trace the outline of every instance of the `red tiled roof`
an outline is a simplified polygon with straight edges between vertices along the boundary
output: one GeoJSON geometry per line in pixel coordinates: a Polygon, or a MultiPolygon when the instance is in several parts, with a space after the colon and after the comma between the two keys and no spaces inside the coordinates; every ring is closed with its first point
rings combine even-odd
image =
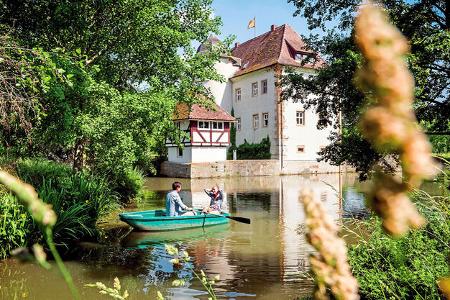
{"type": "Polygon", "coordinates": [[[189,111],[189,106],[185,103],[178,103],[176,107],[173,119],[176,120],[190,119],[193,120],[213,120],[228,121],[232,122],[236,119],[233,117],[224,110],[214,103],[212,106],[215,109],[209,109],[202,106],[198,104],[193,104],[189,111]]]}
{"type": "Polygon", "coordinates": [[[276,64],[316,69],[324,65],[324,61],[317,55],[315,64],[310,63],[303,65],[294,59],[296,52],[309,53],[313,53],[307,46],[298,34],[288,25],[284,25],[276,27],[272,30],[245,42],[236,46],[232,51],[232,55],[241,59],[241,69],[236,72],[234,76],[238,76],[260,69],[276,64]]]}

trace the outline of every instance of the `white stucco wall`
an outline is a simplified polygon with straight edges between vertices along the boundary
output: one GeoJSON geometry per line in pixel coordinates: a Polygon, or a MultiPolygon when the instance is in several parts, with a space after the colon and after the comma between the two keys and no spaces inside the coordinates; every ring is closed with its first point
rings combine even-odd
{"type": "MultiPolygon", "coordinates": [[[[241,119],[241,130],[236,133],[236,141],[237,145],[244,143],[244,138],[250,143],[257,143],[267,136],[269,136],[271,141],[271,151],[272,155],[279,153],[275,141],[277,133],[277,124],[275,123],[277,110],[277,100],[275,82],[275,74],[272,68],[268,68],[231,79],[233,83],[232,87],[233,91],[232,99],[235,115],[235,117],[241,119]],[[268,83],[268,89],[267,94],[261,94],[262,88],[261,81],[267,79],[268,83]],[[252,83],[258,82],[258,96],[252,98],[252,83]],[[262,127],[263,119],[262,113],[269,113],[269,123],[267,127],[262,127]],[[259,128],[253,129],[253,114],[259,114],[259,128]],[[235,101],[234,92],[237,88],[241,88],[241,101],[235,101]]],[[[290,101],[283,101],[283,108],[284,125],[283,130],[283,156],[285,161],[294,160],[316,160],[318,157],[317,152],[329,143],[328,138],[332,129],[331,127],[321,130],[316,129],[318,118],[312,107],[305,112],[305,125],[299,127],[296,123],[296,112],[300,110],[304,110],[301,103],[290,101]],[[297,152],[298,146],[304,146],[304,153],[297,152]]],[[[312,74],[312,72],[304,70],[305,74],[312,74]]]]}
{"type": "MultiPolygon", "coordinates": [[[[276,141],[278,137],[276,120],[277,108],[277,99],[275,83],[275,73],[272,67],[267,68],[236,77],[231,78],[238,68],[228,59],[223,58],[216,65],[217,71],[227,79],[232,78],[224,83],[210,81],[205,84],[211,91],[215,98],[217,104],[229,112],[234,108],[234,116],[241,119],[241,129],[236,134],[236,141],[237,145],[243,144],[245,139],[250,143],[259,143],[264,137],[270,136],[272,158],[278,158],[280,149],[276,141]],[[258,95],[252,98],[252,86],[254,82],[258,82],[258,95]],[[268,127],[263,127],[263,113],[269,113],[268,127]],[[256,130],[253,126],[253,117],[256,113],[259,117],[259,125],[256,130]],[[241,101],[236,101],[234,91],[239,88],[241,89],[241,101]],[[267,93],[262,94],[262,80],[267,80],[267,93]]],[[[284,118],[282,149],[284,161],[291,161],[304,160],[315,161],[318,157],[317,152],[329,143],[328,138],[332,129],[331,127],[321,130],[317,129],[318,116],[314,113],[314,108],[305,111],[305,125],[299,127],[296,123],[296,112],[303,109],[302,104],[291,101],[283,101],[283,120],[284,118]],[[298,146],[304,146],[304,152],[298,152],[298,146]]],[[[298,71],[309,75],[314,74],[312,70],[302,69],[298,71]]]]}
{"type": "Polygon", "coordinates": [[[192,147],[191,152],[192,154],[191,159],[193,163],[198,162],[207,162],[222,161],[226,160],[226,147],[192,147]]]}
{"type": "Polygon", "coordinates": [[[168,162],[185,163],[211,162],[221,161],[225,161],[227,153],[226,147],[210,147],[206,146],[200,147],[185,146],[183,150],[183,156],[178,156],[178,147],[168,147],[168,162]]]}
{"type": "Polygon", "coordinates": [[[305,125],[297,125],[296,120],[296,112],[304,109],[300,103],[294,103],[291,101],[284,101],[285,108],[284,112],[285,118],[285,127],[283,133],[284,138],[283,142],[284,156],[285,160],[316,160],[318,157],[317,152],[320,151],[320,148],[326,146],[329,142],[328,138],[332,129],[331,127],[321,130],[317,129],[318,116],[314,111],[314,109],[305,110],[305,125]],[[304,146],[304,152],[302,153],[297,151],[298,146],[304,146]]]}
{"type": "Polygon", "coordinates": [[[276,114],[276,102],[275,79],[275,75],[272,68],[268,68],[237,77],[232,79],[233,85],[233,95],[232,99],[235,117],[241,119],[241,130],[236,132],[236,141],[237,145],[243,144],[245,139],[250,143],[258,143],[264,138],[269,136],[271,143],[271,154],[276,153],[274,140],[276,133],[276,126],[275,122],[276,114]],[[258,95],[252,98],[252,83],[258,82],[258,95]],[[259,114],[259,125],[257,129],[253,128],[253,114],[259,114]],[[262,127],[263,121],[263,113],[269,113],[269,121],[267,127],[262,127]],[[234,92],[237,88],[241,88],[241,101],[235,101],[234,92]],[[268,89],[266,94],[262,94],[262,80],[267,80],[267,87],[268,89]]]}
{"type": "MultiPolygon", "coordinates": [[[[302,103],[295,103],[291,100],[283,102],[284,108],[284,114],[285,126],[283,130],[283,156],[285,160],[315,160],[319,157],[317,153],[323,147],[329,144],[328,138],[333,128],[330,126],[321,130],[317,129],[317,123],[319,118],[315,111],[314,107],[305,110],[305,125],[297,125],[296,120],[296,112],[300,110],[304,110],[302,103]],[[302,153],[297,151],[298,146],[304,146],[304,152],[302,153]]],[[[303,73],[308,75],[313,74],[311,71],[304,70],[303,73]]]]}
{"type": "Polygon", "coordinates": [[[215,64],[215,68],[219,74],[223,76],[225,80],[224,82],[212,81],[207,81],[204,85],[209,88],[214,98],[216,103],[230,113],[232,104],[230,100],[232,99],[232,84],[229,79],[239,68],[233,65],[233,62],[228,58],[222,57],[219,62],[215,64]]]}
{"type": "Polygon", "coordinates": [[[184,147],[182,156],[178,156],[178,147],[174,146],[176,147],[168,147],[168,161],[172,162],[183,163],[190,163],[192,158],[192,148],[190,147],[184,147]]]}

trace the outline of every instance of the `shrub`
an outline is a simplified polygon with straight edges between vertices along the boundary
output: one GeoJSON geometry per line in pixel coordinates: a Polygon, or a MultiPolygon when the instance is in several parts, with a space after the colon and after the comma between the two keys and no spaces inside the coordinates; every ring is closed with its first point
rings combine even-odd
{"type": "Polygon", "coordinates": [[[23,206],[19,204],[14,196],[8,193],[0,191],[0,259],[3,259],[9,256],[11,250],[18,247],[22,247],[26,245],[27,241],[28,232],[32,222],[23,206]]]}
{"type": "Polygon", "coordinates": [[[433,152],[436,153],[446,153],[450,152],[450,135],[430,135],[429,138],[431,145],[432,143],[433,152]]]}
{"type": "Polygon", "coordinates": [[[57,222],[53,228],[55,243],[67,245],[82,238],[95,236],[96,232],[96,222],[111,211],[118,207],[118,198],[116,193],[112,191],[106,179],[84,172],[75,172],[69,166],[59,163],[38,159],[36,160],[29,159],[25,160],[20,160],[17,164],[17,172],[20,178],[35,187],[41,199],[47,203],[51,204],[58,216],[57,222]]]}
{"type": "Polygon", "coordinates": [[[119,194],[125,199],[129,199],[141,196],[144,183],[143,173],[137,169],[131,169],[124,172],[123,176],[121,176],[118,180],[116,189],[119,194]]]}
{"type": "Polygon", "coordinates": [[[450,202],[448,197],[431,197],[423,193],[415,195],[415,199],[422,198],[420,203],[417,203],[420,211],[426,216],[428,223],[426,227],[412,232],[400,239],[392,239],[383,233],[379,218],[370,220],[367,225],[372,233],[367,240],[351,247],[349,253],[349,260],[355,275],[360,285],[360,292],[363,299],[439,299],[439,291],[436,283],[437,279],[449,274],[448,260],[450,253],[449,247],[450,243],[450,213],[449,206],[450,202]]]}
{"type": "Polygon", "coordinates": [[[237,158],[241,160],[248,159],[269,159],[271,158],[270,147],[271,146],[269,137],[267,135],[267,137],[263,139],[260,143],[249,143],[245,140],[244,139],[244,144],[239,145],[237,148],[237,158]]]}

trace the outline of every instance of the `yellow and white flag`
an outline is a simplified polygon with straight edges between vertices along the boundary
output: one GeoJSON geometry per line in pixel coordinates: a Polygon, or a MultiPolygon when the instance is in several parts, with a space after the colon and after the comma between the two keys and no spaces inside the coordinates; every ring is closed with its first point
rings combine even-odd
{"type": "Polygon", "coordinates": [[[255,17],[249,21],[248,25],[248,29],[253,28],[255,28],[256,22],[255,17]]]}

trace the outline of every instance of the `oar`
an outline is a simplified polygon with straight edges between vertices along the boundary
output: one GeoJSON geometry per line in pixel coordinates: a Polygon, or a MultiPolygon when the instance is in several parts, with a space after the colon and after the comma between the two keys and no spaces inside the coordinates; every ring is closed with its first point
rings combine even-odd
{"type": "Polygon", "coordinates": [[[223,216],[229,219],[231,219],[235,221],[247,224],[251,224],[251,220],[249,218],[241,217],[223,216]]]}
{"type": "Polygon", "coordinates": [[[221,215],[206,213],[208,215],[220,217],[224,217],[235,221],[247,224],[251,224],[251,220],[249,218],[241,217],[229,216],[221,215]]]}

